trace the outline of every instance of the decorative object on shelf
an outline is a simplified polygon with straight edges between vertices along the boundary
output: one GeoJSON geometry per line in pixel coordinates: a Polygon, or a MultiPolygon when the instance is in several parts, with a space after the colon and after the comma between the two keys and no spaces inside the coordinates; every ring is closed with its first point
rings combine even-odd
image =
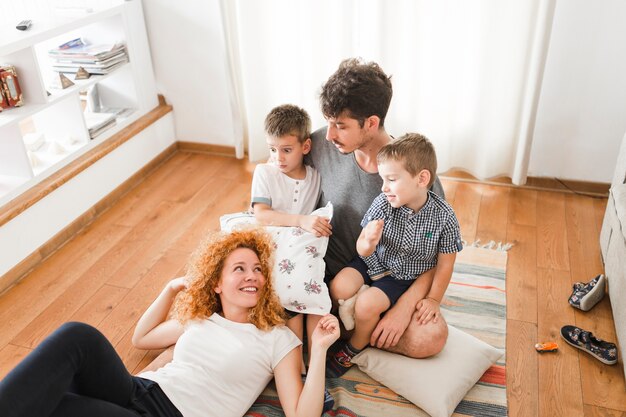
{"type": "Polygon", "coordinates": [[[77,80],[88,79],[91,75],[90,73],[81,66],[80,66],[77,71],[75,76],[75,80],[77,80]]]}
{"type": "Polygon", "coordinates": [[[99,96],[98,85],[94,84],[87,88],[85,93],[86,107],[87,111],[96,113],[101,111],[101,105],[99,96]]]}
{"type": "Polygon", "coordinates": [[[50,85],[51,88],[60,89],[64,89],[74,85],[74,82],[72,81],[66,76],[62,73],[56,73],[52,78],[50,85]]]}
{"type": "Polygon", "coordinates": [[[23,98],[21,89],[19,83],[16,68],[13,66],[8,65],[6,66],[0,66],[0,95],[4,96],[0,104],[4,109],[12,107],[18,107],[23,105],[23,98]]]}
{"type": "Polygon", "coordinates": [[[41,161],[39,157],[34,153],[28,150],[27,151],[27,155],[30,162],[31,167],[33,168],[37,167],[41,165],[41,161]]]}
{"type": "Polygon", "coordinates": [[[66,148],[58,142],[54,141],[50,143],[48,150],[51,154],[60,155],[66,154],[68,152],[66,148]]]}
{"type": "Polygon", "coordinates": [[[51,140],[58,143],[62,146],[66,148],[70,148],[75,145],[79,142],[78,138],[72,135],[67,134],[61,136],[55,137],[51,140]]]}
{"type": "Polygon", "coordinates": [[[32,20],[30,20],[26,19],[28,20],[23,20],[19,22],[16,26],[16,29],[23,31],[28,30],[30,27],[32,23],[32,20]]]}
{"type": "Polygon", "coordinates": [[[1,113],[4,108],[9,108],[8,103],[4,97],[4,96],[2,93],[1,87],[0,90],[0,111],[1,113]]]}
{"type": "Polygon", "coordinates": [[[36,132],[32,133],[24,134],[23,139],[27,149],[28,150],[33,152],[39,150],[45,142],[45,135],[40,132],[36,132]]]}

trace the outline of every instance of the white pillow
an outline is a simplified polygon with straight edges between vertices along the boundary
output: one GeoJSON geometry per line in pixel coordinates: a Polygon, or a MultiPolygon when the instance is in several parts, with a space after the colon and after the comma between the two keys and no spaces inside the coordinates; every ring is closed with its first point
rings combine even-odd
{"type": "Polygon", "coordinates": [[[466,394],[475,384],[489,367],[502,356],[503,352],[476,338],[449,325],[448,339],[442,351],[433,357],[425,359],[415,359],[373,348],[368,348],[353,358],[352,362],[371,377],[407,399],[422,409],[433,417],[449,417],[466,394]]]}
{"type": "MultiPolygon", "coordinates": [[[[324,258],[328,244],[329,237],[318,237],[298,227],[284,227],[266,226],[265,228],[273,237],[276,249],[275,256],[276,264],[273,271],[275,289],[284,308],[297,313],[315,314],[322,315],[328,313],[331,307],[331,302],[328,289],[324,282],[325,268],[324,258]]],[[[237,227],[256,223],[253,215],[249,213],[235,213],[222,216],[220,220],[221,230],[230,231],[237,227]]],[[[333,214],[333,205],[329,202],[327,206],[316,210],[311,214],[331,219],[333,214]]]]}

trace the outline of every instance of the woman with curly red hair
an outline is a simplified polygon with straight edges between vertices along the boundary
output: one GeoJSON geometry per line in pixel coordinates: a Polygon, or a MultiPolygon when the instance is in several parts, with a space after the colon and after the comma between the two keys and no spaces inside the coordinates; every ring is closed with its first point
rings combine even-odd
{"type": "Polygon", "coordinates": [[[172,362],[157,370],[131,377],[109,341],[96,328],[80,323],[67,323],[48,337],[0,383],[0,408],[2,416],[90,416],[94,417],[137,416],[172,417],[243,416],[273,376],[285,416],[321,416],[324,396],[324,365],[327,348],[340,336],[337,319],[331,315],[323,316],[313,333],[309,373],[304,386],[300,376],[300,341],[284,324],[283,308],[273,290],[271,281],[273,242],[269,236],[259,230],[240,230],[229,234],[215,233],[204,242],[192,257],[186,277],[171,280],[139,320],[132,339],[135,346],[145,349],[163,348],[176,343],[172,362]],[[173,306],[175,318],[167,318],[173,306]]]}

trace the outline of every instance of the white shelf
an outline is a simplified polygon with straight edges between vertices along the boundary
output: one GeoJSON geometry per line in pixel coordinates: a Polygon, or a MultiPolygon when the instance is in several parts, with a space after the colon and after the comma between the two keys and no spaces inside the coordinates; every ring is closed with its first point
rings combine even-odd
{"type": "Polygon", "coordinates": [[[71,17],[65,16],[61,13],[54,15],[48,16],[47,20],[41,20],[35,21],[27,31],[18,31],[11,27],[3,28],[0,32],[0,39],[2,39],[2,45],[0,45],[0,56],[8,55],[20,50],[61,35],[72,30],[76,30],[93,23],[97,23],[111,16],[120,15],[124,12],[125,4],[121,2],[122,4],[112,7],[97,8],[92,12],[79,17],[71,17]]]}
{"type": "Polygon", "coordinates": [[[71,94],[75,94],[82,90],[83,90],[112,76],[121,71],[123,71],[124,67],[129,67],[129,63],[124,63],[118,67],[111,73],[103,75],[91,75],[88,79],[82,80],[77,80],[73,79],[73,75],[65,75],[75,84],[65,89],[57,89],[49,88],[47,91],[51,94],[48,98],[49,102],[53,103],[53,102],[71,94]]]}
{"type": "Polygon", "coordinates": [[[7,125],[15,124],[49,107],[47,104],[30,104],[26,106],[13,108],[9,109],[5,109],[0,115],[0,127],[7,125]]]}
{"type": "Polygon", "coordinates": [[[16,66],[24,100],[24,106],[0,111],[0,206],[48,176],[118,132],[157,105],[156,90],[140,0],[126,1],[110,1],[109,5],[77,17],[68,17],[52,13],[44,19],[36,19],[28,31],[20,32],[11,27],[0,29],[0,63],[16,66]],[[78,37],[84,38],[89,44],[111,44],[120,42],[125,44],[129,60],[105,75],[92,75],[86,80],[74,80],[74,73],[65,76],[75,84],[65,89],[53,89],[49,85],[54,73],[48,51],[67,41],[78,37]],[[117,119],[115,124],[91,139],[83,115],[85,104],[81,100],[79,93],[97,85],[101,107],[133,109],[133,112],[117,119]],[[28,133],[44,134],[46,144],[36,152],[28,152],[22,137],[28,133]],[[49,152],[54,149],[53,141],[60,139],[65,152],[49,152]],[[36,163],[31,162],[34,156],[36,163]]]}

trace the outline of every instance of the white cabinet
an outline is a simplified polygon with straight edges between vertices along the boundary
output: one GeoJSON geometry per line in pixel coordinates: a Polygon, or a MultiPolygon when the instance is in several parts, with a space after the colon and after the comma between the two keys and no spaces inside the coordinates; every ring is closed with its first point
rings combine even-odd
{"type": "Polygon", "coordinates": [[[0,113],[0,206],[110,137],[158,105],[157,94],[140,0],[108,2],[107,6],[78,16],[66,17],[52,12],[44,18],[36,20],[28,31],[21,32],[12,27],[0,29],[0,65],[12,65],[16,67],[24,100],[23,107],[6,109],[0,113]],[[52,61],[48,56],[48,51],[74,38],[82,38],[91,45],[122,43],[126,45],[129,61],[104,75],[92,75],[86,80],[74,80],[74,75],[67,75],[74,85],[64,89],[54,88],[52,80],[57,73],[52,70],[52,61]],[[105,108],[129,109],[117,117],[114,125],[96,135],[90,135],[85,117],[85,92],[95,87],[98,92],[100,105],[105,108]]]}

